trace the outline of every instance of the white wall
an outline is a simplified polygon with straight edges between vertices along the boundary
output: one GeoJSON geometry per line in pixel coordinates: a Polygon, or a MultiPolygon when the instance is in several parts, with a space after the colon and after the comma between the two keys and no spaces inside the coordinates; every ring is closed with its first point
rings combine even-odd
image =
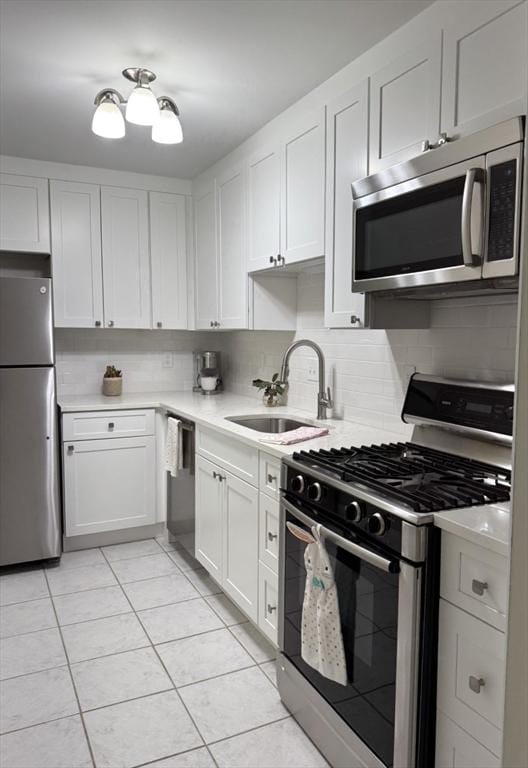
{"type": "MultiPolygon", "coordinates": [[[[294,333],[257,331],[244,331],[217,335],[224,355],[225,382],[229,390],[256,398],[261,396],[250,384],[254,377],[268,378],[280,368],[283,352],[294,339],[309,338],[318,343],[324,351],[327,367],[327,383],[332,387],[335,404],[334,415],[347,420],[394,429],[401,429],[400,413],[404,394],[410,374],[415,371],[455,377],[512,382],[514,376],[515,350],[516,301],[509,297],[459,299],[433,302],[432,328],[424,330],[331,330],[323,328],[323,275],[319,273],[305,273],[299,276],[299,303],[298,330],[294,333]]],[[[315,413],[317,382],[307,382],[308,365],[316,359],[311,349],[300,348],[291,357],[289,405],[315,413]]]]}
{"type": "Polygon", "coordinates": [[[202,333],[184,331],[117,330],[101,329],[55,329],[57,389],[59,395],[92,394],[101,392],[102,378],[106,365],[111,364],[123,370],[123,392],[142,392],[191,390],[193,385],[193,364],[192,351],[209,342],[202,333]],[[168,352],[172,363],[168,368],[165,363],[168,352]]]}

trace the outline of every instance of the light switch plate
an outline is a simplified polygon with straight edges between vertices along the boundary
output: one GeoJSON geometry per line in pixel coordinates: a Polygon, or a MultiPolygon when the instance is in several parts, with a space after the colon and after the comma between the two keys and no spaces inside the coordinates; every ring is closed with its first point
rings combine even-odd
{"type": "Polygon", "coordinates": [[[314,358],[309,360],[308,364],[307,375],[307,381],[314,382],[318,382],[318,369],[317,360],[314,358]]]}

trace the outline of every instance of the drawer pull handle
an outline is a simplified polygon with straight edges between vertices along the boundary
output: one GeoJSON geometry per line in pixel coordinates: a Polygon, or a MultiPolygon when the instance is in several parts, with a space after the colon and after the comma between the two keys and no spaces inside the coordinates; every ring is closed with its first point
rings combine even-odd
{"type": "Polygon", "coordinates": [[[215,471],[213,471],[212,474],[213,478],[216,479],[218,478],[218,473],[215,471]]]}
{"type": "Polygon", "coordinates": [[[267,534],[269,542],[273,542],[273,541],[278,538],[278,534],[274,534],[270,531],[269,530],[267,534]]]}
{"type": "Polygon", "coordinates": [[[477,596],[482,596],[488,588],[488,583],[480,581],[476,579],[472,579],[472,590],[477,596]]]}
{"type": "Polygon", "coordinates": [[[108,428],[109,430],[113,430],[115,427],[115,423],[113,422],[109,422],[108,424],[108,428]]]}
{"type": "Polygon", "coordinates": [[[74,446],[72,445],[68,445],[67,450],[68,454],[73,454],[74,450],[74,446]]]}
{"type": "Polygon", "coordinates": [[[272,605],[268,603],[267,608],[267,612],[270,614],[277,610],[277,606],[272,606],[272,605]]]}
{"type": "Polygon", "coordinates": [[[479,694],[481,690],[481,688],[485,686],[485,680],[482,678],[478,678],[470,674],[469,679],[469,687],[474,693],[479,694]]]}
{"type": "Polygon", "coordinates": [[[268,473],[267,476],[267,480],[269,484],[274,483],[277,479],[277,477],[268,473]]]}

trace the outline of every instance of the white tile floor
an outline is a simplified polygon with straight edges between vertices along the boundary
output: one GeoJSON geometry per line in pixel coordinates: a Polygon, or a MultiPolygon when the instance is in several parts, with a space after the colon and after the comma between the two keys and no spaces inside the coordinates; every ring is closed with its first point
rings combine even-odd
{"type": "Polygon", "coordinates": [[[129,768],[142,765],[157,768],[323,768],[328,764],[283,707],[276,689],[274,650],[186,551],[160,538],[65,554],[59,566],[4,573],[0,577],[0,768],[129,768]]]}

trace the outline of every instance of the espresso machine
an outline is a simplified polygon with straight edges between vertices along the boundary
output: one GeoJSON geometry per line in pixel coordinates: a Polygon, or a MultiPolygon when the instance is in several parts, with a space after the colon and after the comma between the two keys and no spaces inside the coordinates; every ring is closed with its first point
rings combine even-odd
{"type": "Polygon", "coordinates": [[[218,394],[223,391],[223,386],[221,374],[220,352],[214,351],[197,351],[193,352],[194,358],[195,384],[192,391],[199,392],[207,396],[218,394]]]}

